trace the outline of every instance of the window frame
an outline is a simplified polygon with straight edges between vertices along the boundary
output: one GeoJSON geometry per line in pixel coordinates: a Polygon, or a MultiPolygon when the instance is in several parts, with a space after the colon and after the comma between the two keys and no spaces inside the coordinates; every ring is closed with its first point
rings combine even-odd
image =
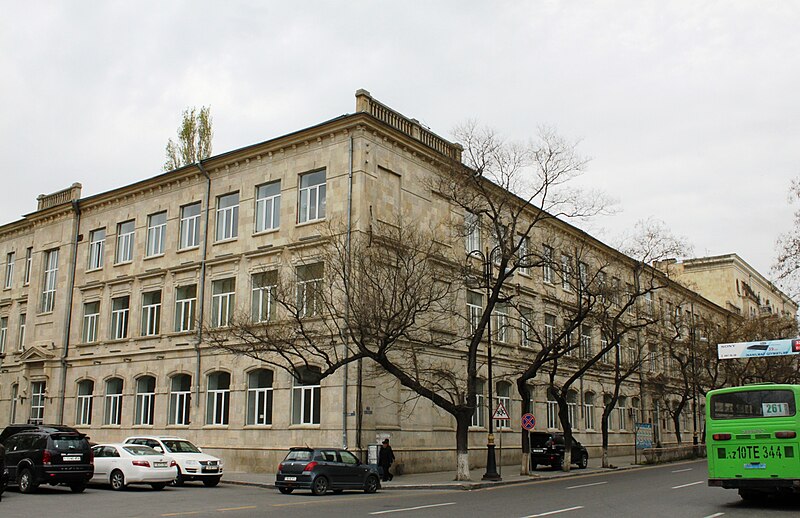
{"type": "Polygon", "coordinates": [[[42,289],[41,313],[49,313],[54,311],[56,298],[58,271],[58,262],[59,248],[45,251],[44,264],[44,272],[42,289]]]}
{"type": "Polygon", "coordinates": [[[178,250],[185,250],[199,247],[200,223],[200,219],[202,211],[202,206],[201,202],[195,202],[181,206],[180,211],[179,236],[178,250]],[[192,209],[197,206],[197,214],[186,215],[187,210],[192,209]]]}
{"type": "Polygon", "coordinates": [[[117,224],[117,232],[115,256],[115,265],[131,263],[133,260],[133,255],[135,243],[135,220],[131,219],[117,224]],[[125,230],[127,225],[130,225],[130,230],[125,230]]]}
{"type": "Polygon", "coordinates": [[[146,337],[160,335],[160,326],[162,299],[162,292],[160,289],[142,293],[141,336],[146,337]],[[158,293],[158,302],[145,303],[147,297],[158,293]]]}
{"type": "Polygon", "coordinates": [[[122,420],[122,416],[124,392],[124,380],[119,377],[113,377],[105,380],[104,409],[104,414],[103,425],[108,426],[121,426],[122,420]],[[110,392],[112,382],[119,381],[119,392],[110,392]]]}
{"type": "Polygon", "coordinates": [[[149,375],[143,375],[136,379],[135,407],[134,426],[152,426],[154,423],[155,408],[156,390],[156,377],[149,375]],[[141,386],[142,382],[146,382],[152,379],[152,390],[143,391],[141,386]]]}
{"type": "Polygon", "coordinates": [[[221,328],[230,326],[235,308],[236,282],[236,277],[230,277],[212,281],[212,317],[211,326],[215,328],[221,328]],[[230,290],[226,291],[217,292],[218,289],[223,290],[230,290]],[[231,286],[226,286],[228,282],[231,286]]]}
{"type": "Polygon", "coordinates": [[[235,191],[217,197],[216,202],[215,217],[215,242],[222,242],[234,240],[238,238],[238,225],[240,200],[239,191],[235,191]],[[222,207],[222,203],[228,203],[235,198],[235,203],[222,207]]]}
{"type": "Polygon", "coordinates": [[[326,214],[327,172],[325,168],[311,171],[299,175],[298,182],[297,224],[305,224],[325,220],[326,214]],[[310,183],[313,176],[322,174],[322,180],[321,182],[304,186],[303,183],[307,178],[310,183]]]}
{"type": "Polygon", "coordinates": [[[207,384],[206,395],[207,399],[206,416],[206,425],[213,426],[229,426],[230,410],[231,378],[230,372],[222,371],[215,371],[210,373],[206,376],[207,384]],[[220,380],[224,380],[227,376],[227,387],[223,388],[211,388],[212,377],[216,379],[216,385],[220,385],[220,380]]]}
{"type": "Polygon", "coordinates": [[[164,255],[166,242],[166,231],[168,216],[167,210],[165,210],[154,213],[148,215],[147,226],[145,256],[147,258],[156,257],[164,255]],[[156,218],[161,218],[163,215],[163,221],[155,221],[156,218]]]}
{"type": "Polygon", "coordinates": [[[13,284],[14,269],[15,257],[16,255],[15,250],[7,253],[5,273],[4,284],[4,289],[8,289],[12,288],[13,284]]]}
{"type": "Polygon", "coordinates": [[[83,317],[82,342],[87,344],[96,342],[98,338],[98,325],[100,313],[100,301],[92,301],[90,302],[84,302],[83,307],[84,312],[83,317]],[[92,306],[95,311],[92,313],[87,313],[91,308],[92,306]]]}
{"type": "Polygon", "coordinates": [[[189,285],[177,286],[175,289],[175,303],[174,330],[176,333],[191,332],[195,331],[195,319],[197,303],[197,284],[191,284],[189,285]],[[193,296],[187,296],[181,293],[182,290],[193,290],[193,296]]]}
{"type": "Polygon", "coordinates": [[[104,227],[90,231],[87,271],[92,271],[102,269],[104,265],[104,247],[106,235],[106,229],[104,227]]]}
{"type": "Polygon", "coordinates": [[[92,423],[92,411],[93,403],[94,381],[85,379],[77,382],[76,403],[76,426],[90,426],[92,423]],[[89,386],[88,393],[82,393],[82,388],[89,386]]]}
{"type": "Polygon", "coordinates": [[[255,189],[255,210],[254,233],[261,233],[279,230],[280,224],[281,180],[275,180],[258,185],[255,189]],[[268,194],[269,189],[277,186],[277,194],[268,194]],[[264,194],[261,193],[263,188],[264,194]]]}

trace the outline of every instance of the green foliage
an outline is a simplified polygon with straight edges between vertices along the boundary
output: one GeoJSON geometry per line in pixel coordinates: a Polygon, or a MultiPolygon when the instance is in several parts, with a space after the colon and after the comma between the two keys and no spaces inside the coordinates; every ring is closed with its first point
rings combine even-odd
{"type": "Polygon", "coordinates": [[[209,107],[202,106],[199,110],[195,107],[184,109],[178,130],[177,142],[170,138],[166,146],[166,160],[163,170],[168,171],[193,163],[197,162],[210,156],[212,151],[212,143],[213,135],[212,120],[209,107]]]}

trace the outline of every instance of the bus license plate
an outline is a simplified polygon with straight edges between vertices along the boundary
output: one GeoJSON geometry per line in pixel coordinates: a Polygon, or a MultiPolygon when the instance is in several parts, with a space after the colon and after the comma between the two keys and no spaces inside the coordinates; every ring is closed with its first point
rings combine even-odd
{"type": "Polygon", "coordinates": [[[783,447],[776,445],[741,445],[727,450],[726,458],[734,460],[747,460],[754,464],[759,464],[762,459],[780,459],[784,457],[783,447]]]}
{"type": "Polygon", "coordinates": [[[762,463],[750,463],[744,465],[744,469],[766,469],[766,464],[762,463]]]}

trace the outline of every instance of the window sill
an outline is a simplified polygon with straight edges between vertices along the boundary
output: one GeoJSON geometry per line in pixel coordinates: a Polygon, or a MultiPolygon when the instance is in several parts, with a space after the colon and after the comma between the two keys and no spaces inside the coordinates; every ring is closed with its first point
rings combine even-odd
{"type": "Polygon", "coordinates": [[[244,425],[244,430],[257,430],[272,429],[273,425],[272,424],[258,425],[254,424],[244,425]]]}
{"type": "Polygon", "coordinates": [[[233,236],[235,237],[227,238],[223,239],[214,241],[212,245],[213,246],[229,243],[237,241],[238,237],[239,236],[233,236]]]}
{"type": "Polygon", "coordinates": [[[131,427],[134,429],[150,429],[154,428],[154,425],[150,424],[135,424],[131,427]]]}
{"type": "Polygon", "coordinates": [[[263,230],[254,232],[251,236],[256,237],[277,233],[279,230],[279,226],[278,228],[268,229],[263,230]]]}
{"type": "Polygon", "coordinates": [[[227,424],[220,424],[216,425],[214,424],[210,424],[208,425],[203,425],[202,428],[204,430],[225,430],[229,429],[229,425],[227,424]]]}
{"type": "Polygon", "coordinates": [[[101,424],[101,429],[121,429],[122,425],[106,424],[102,425],[101,424]]]}
{"type": "Polygon", "coordinates": [[[165,427],[168,429],[188,429],[190,425],[191,424],[170,424],[165,427]]]}
{"type": "Polygon", "coordinates": [[[92,268],[86,270],[85,273],[92,273],[99,272],[103,270],[103,268],[101,265],[100,267],[92,268]]]}
{"type": "Polygon", "coordinates": [[[320,424],[316,423],[318,424],[291,424],[288,429],[318,429],[320,428],[320,424]]]}
{"type": "Polygon", "coordinates": [[[189,252],[199,250],[199,245],[195,245],[184,248],[178,249],[175,251],[180,254],[181,253],[189,252]]]}
{"type": "Polygon", "coordinates": [[[170,338],[174,337],[187,336],[191,336],[197,333],[197,329],[193,329],[191,330],[177,331],[166,333],[164,333],[164,336],[170,338]]]}
{"type": "Polygon", "coordinates": [[[133,341],[139,341],[156,339],[160,339],[164,336],[163,335],[159,333],[160,334],[150,335],[144,335],[132,338],[133,341]]]}
{"type": "Polygon", "coordinates": [[[129,265],[133,263],[133,260],[129,260],[127,261],[115,262],[113,265],[114,267],[121,266],[129,265]]]}
{"type": "Polygon", "coordinates": [[[324,222],[326,218],[319,218],[321,219],[316,219],[303,222],[298,222],[296,223],[296,227],[302,227],[312,225],[317,223],[324,222]]]}
{"type": "Polygon", "coordinates": [[[145,256],[143,259],[146,261],[154,259],[161,258],[165,256],[165,253],[161,253],[148,256],[145,256]]]}

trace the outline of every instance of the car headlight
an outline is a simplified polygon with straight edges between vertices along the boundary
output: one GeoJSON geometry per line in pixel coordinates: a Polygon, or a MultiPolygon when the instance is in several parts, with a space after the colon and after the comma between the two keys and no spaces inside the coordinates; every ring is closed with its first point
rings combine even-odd
{"type": "Polygon", "coordinates": [[[221,459],[218,460],[218,464],[221,468],[224,464],[224,461],[221,459]]]}

